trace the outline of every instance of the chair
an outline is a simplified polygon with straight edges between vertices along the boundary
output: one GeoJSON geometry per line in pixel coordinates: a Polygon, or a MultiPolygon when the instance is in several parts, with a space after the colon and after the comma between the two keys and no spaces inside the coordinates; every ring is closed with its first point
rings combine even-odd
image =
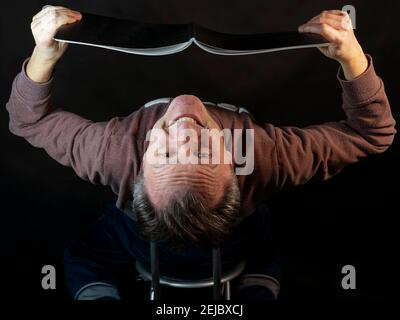
{"type": "Polygon", "coordinates": [[[136,269],[145,280],[151,281],[150,300],[158,300],[160,297],[160,285],[163,285],[178,288],[193,289],[200,288],[213,287],[213,296],[214,300],[221,300],[222,296],[226,300],[231,300],[231,286],[230,282],[238,276],[244,271],[246,263],[243,261],[239,262],[221,274],[221,256],[219,248],[213,248],[213,276],[211,277],[191,280],[165,276],[160,276],[157,244],[151,241],[150,248],[151,263],[150,264],[151,270],[146,269],[144,265],[138,261],[136,261],[136,269]]]}

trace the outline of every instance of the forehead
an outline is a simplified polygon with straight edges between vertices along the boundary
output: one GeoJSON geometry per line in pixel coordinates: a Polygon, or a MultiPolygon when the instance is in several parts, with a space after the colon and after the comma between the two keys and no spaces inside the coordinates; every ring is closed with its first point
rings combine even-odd
{"type": "Polygon", "coordinates": [[[221,164],[216,164],[208,163],[204,164],[200,163],[195,164],[191,163],[186,163],[176,163],[154,164],[145,167],[151,169],[148,171],[157,175],[169,175],[174,174],[172,175],[187,176],[196,175],[200,176],[215,177],[216,173],[222,170],[227,165],[221,164]]]}
{"type": "Polygon", "coordinates": [[[174,164],[166,164],[161,167],[149,166],[145,166],[144,171],[144,176],[147,181],[156,188],[161,188],[167,191],[168,186],[179,185],[189,185],[195,187],[203,188],[203,187],[212,189],[221,184],[223,184],[226,179],[230,174],[231,170],[229,166],[222,164],[212,166],[212,165],[175,164],[174,164]]]}

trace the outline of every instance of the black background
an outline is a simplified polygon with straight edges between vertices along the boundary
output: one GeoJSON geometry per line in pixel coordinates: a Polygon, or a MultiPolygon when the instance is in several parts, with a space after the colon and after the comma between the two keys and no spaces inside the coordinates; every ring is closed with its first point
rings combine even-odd
{"type": "MultiPolygon", "coordinates": [[[[324,57],[315,49],[309,49],[241,57],[225,57],[208,54],[193,46],[184,52],[164,57],[144,57],[82,46],[71,46],[56,68],[54,95],[58,106],[94,120],[106,120],[117,115],[126,115],[151,99],[188,93],[209,101],[230,103],[248,108],[257,118],[279,125],[303,126],[342,119],[340,88],[336,80],[337,63],[324,57]]],[[[302,299],[338,299],[343,300],[399,298],[400,278],[398,216],[400,212],[398,185],[399,144],[397,139],[388,152],[347,168],[343,173],[326,183],[301,187],[275,196],[270,202],[274,215],[274,228],[283,261],[284,277],[281,299],[291,301],[302,299]],[[348,292],[341,289],[341,267],[350,264],[355,265],[357,272],[357,290],[348,292]]],[[[64,288],[62,276],[62,254],[67,241],[79,234],[99,215],[103,202],[113,196],[108,189],[90,184],[77,178],[71,169],[60,166],[43,151],[32,147],[22,139],[10,134],[8,130],[8,115],[4,107],[9,95],[13,78],[19,71],[23,60],[31,54],[34,44],[30,31],[30,20],[48,1],[1,1],[1,41],[0,132],[1,136],[0,177],[1,194],[0,219],[1,293],[11,299],[31,298],[46,301],[69,299],[64,288]],[[47,264],[55,265],[57,270],[57,291],[41,290],[41,267],[47,264]]],[[[335,9],[349,3],[338,1],[239,1],[154,1],[150,0],[112,1],[56,1],[50,4],[59,4],[78,10],[154,23],[179,23],[194,22],[221,32],[244,33],[294,30],[299,25],[324,9],[335,9]]],[[[398,21],[400,9],[399,1],[352,1],[357,10],[357,36],[365,51],[373,56],[376,69],[384,80],[395,117],[399,119],[399,104],[398,63],[400,44],[398,21]]]]}

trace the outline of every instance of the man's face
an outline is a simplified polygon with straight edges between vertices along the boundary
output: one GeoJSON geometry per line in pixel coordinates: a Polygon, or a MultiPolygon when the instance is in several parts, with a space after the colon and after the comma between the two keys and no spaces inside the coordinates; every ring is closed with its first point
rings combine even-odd
{"type": "Polygon", "coordinates": [[[178,197],[183,194],[189,189],[199,191],[211,208],[216,205],[223,196],[224,185],[232,178],[232,165],[223,160],[232,155],[224,149],[223,136],[214,136],[214,141],[209,133],[218,132],[222,129],[213,117],[207,110],[202,102],[197,97],[189,95],[182,95],[175,98],[170,104],[165,114],[155,124],[150,134],[149,145],[143,159],[143,165],[145,186],[151,201],[155,207],[162,208],[167,205],[171,197],[178,197]]]}

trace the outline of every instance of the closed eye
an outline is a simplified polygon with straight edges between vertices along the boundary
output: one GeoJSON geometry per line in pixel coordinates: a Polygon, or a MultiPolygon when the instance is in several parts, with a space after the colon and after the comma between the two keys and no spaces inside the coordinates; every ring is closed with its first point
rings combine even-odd
{"type": "Polygon", "coordinates": [[[169,158],[170,155],[169,152],[157,152],[156,156],[160,157],[169,158]]]}
{"type": "Polygon", "coordinates": [[[210,154],[205,152],[196,152],[197,157],[200,158],[209,158],[210,156],[210,154]]]}

